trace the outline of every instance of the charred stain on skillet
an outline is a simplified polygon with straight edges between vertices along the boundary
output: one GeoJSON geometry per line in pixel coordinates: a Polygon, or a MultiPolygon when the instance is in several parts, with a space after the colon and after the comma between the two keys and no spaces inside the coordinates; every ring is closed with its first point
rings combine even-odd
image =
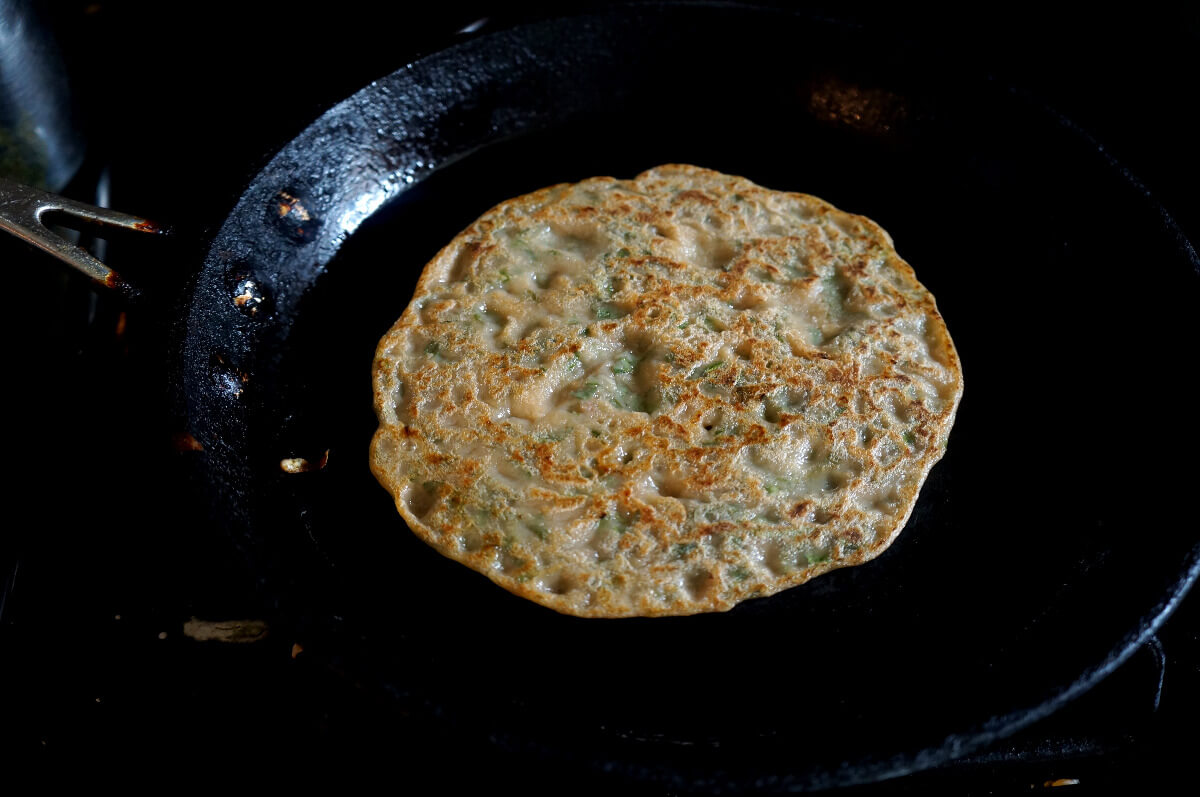
{"type": "Polygon", "coordinates": [[[193,435],[186,431],[174,434],[171,439],[172,448],[178,453],[200,452],[205,449],[193,435]]]}

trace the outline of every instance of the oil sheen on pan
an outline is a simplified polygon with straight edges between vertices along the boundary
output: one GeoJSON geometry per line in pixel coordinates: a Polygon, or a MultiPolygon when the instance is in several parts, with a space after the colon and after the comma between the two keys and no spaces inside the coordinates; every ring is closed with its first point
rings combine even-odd
{"type": "Polygon", "coordinates": [[[887,548],[906,524],[927,474],[943,453],[964,386],[959,359],[935,302],[879,225],[808,195],[764,189],[745,179],[687,165],[665,165],[626,181],[604,177],[550,187],[499,204],[463,231],[427,265],[405,312],[378,345],[373,371],[378,428],[371,445],[371,467],[413,532],[444,555],[479,571],[507,590],[563,613],[591,617],[660,616],[727,610],[740,602],[791,588],[832,569],[865,563],[887,548]]]}

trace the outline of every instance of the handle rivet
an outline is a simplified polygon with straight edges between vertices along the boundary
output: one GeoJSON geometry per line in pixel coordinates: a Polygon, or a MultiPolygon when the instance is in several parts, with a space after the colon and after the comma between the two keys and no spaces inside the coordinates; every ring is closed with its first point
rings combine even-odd
{"type": "Polygon", "coordinates": [[[315,239],[320,222],[301,199],[293,191],[281,190],[274,196],[269,204],[267,216],[289,239],[299,243],[305,243],[315,239]]]}
{"type": "Polygon", "coordinates": [[[242,313],[252,318],[258,316],[260,312],[265,312],[268,306],[267,296],[263,287],[257,279],[249,275],[239,275],[234,284],[232,296],[232,302],[242,313]]]}

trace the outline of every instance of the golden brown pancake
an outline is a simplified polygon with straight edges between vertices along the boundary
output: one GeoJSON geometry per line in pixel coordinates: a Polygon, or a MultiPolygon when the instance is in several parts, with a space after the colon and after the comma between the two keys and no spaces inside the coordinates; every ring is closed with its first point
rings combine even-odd
{"type": "Polygon", "coordinates": [[[564,613],[595,617],[676,615],[729,609],[741,601],[791,588],[831,569],[864,563],[887,549],[909,517],[922,483],[943,452],[963,388],[959,359],[933,299],[878,225],[811,196],[768,190],[743,179],[692,166],[666,165],[626,180],[598,178],[543,189],[499,204],[462,232],[426,266],[406,311],[378,345],[373,376],[379,426],[371,446],[371,467],[411,529],[436,550],[484,574],[512,592],[564,613]]]}

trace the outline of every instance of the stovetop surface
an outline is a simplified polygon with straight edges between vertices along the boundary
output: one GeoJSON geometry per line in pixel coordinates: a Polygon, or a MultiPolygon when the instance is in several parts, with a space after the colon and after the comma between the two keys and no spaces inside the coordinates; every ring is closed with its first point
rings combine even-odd
{"type": "MultiPolygon", "coordinates": [[[[571,782],[573,792],[609,792],[615,785],[596,772],[569,772],[553,761],[522,761],[453,725],[414,723],[397,706],[312,660],[288,633],[256,626],[271,610],[227,538],[199,525],[187,508],[189,489],[163,402],[159,308],[138,315],[5,240],[0,247],[7,261],[23,264],[9,331],[16,346],[8,382],[18,389],[12,453],[22,467],[11,500],[0,638],[0,759],[54,774],[87,763],[120,771],[153,766],[208,771],[247,767],[291,780],[313,771],[393,770],[399,780],[463,786],[571,782]],[[210,620],[226,635],[241,620],[244,643],[197,641],[210,620]]],[[[88,201],[98,181],[110,180],[112,206],[172,223],[179,233],[172,242],[113,241],[108,254],[168,295],[182,285],[203,244],[257,168],[323,110],[370,80],[455,39],[455,31],[489,13],[485,3],[458,4],[418,19],[398,8],[383,12],[353,1],[316,13],[281,7],[247,11],[229,2],[211,3],[203,18],[163,15],[155,3],[48,3],[71,69],[90,144],[89,161],[67,192],[88,201]]],[[[949,65],[966,59],[1033,88],[1089,130],[1160,199],[1194,241],[1200,232],[1200,209],[1193,195],[1198,163],[1190,145],[1186,88],[1199,76],[1190,56],[1200,44],[1198,17],[1181,13],[1158,20],[1117,21],[1046,16],[1035,30],[1016,18],[862,20],[928,36],[947,48],[949,65]]],[[[1185,767],[1196,737],[1191,721],[1200,702],[1200,607],[1193,596],[1149,644],[1094,690],[1059,713],[965,759],[909,777],[851,791],[864,793],[1023,793],[1059,781],[1081,791],[1163,784],[1185,767]]],[[[537,5],[489,17],[484,30],[548,12],[537,5]]],[[[620,784],[631,793],[671,793],[669,784],[620,784]]],[[[837,15],[839,9],[816,4],[813,13],[837,15]]]]}

